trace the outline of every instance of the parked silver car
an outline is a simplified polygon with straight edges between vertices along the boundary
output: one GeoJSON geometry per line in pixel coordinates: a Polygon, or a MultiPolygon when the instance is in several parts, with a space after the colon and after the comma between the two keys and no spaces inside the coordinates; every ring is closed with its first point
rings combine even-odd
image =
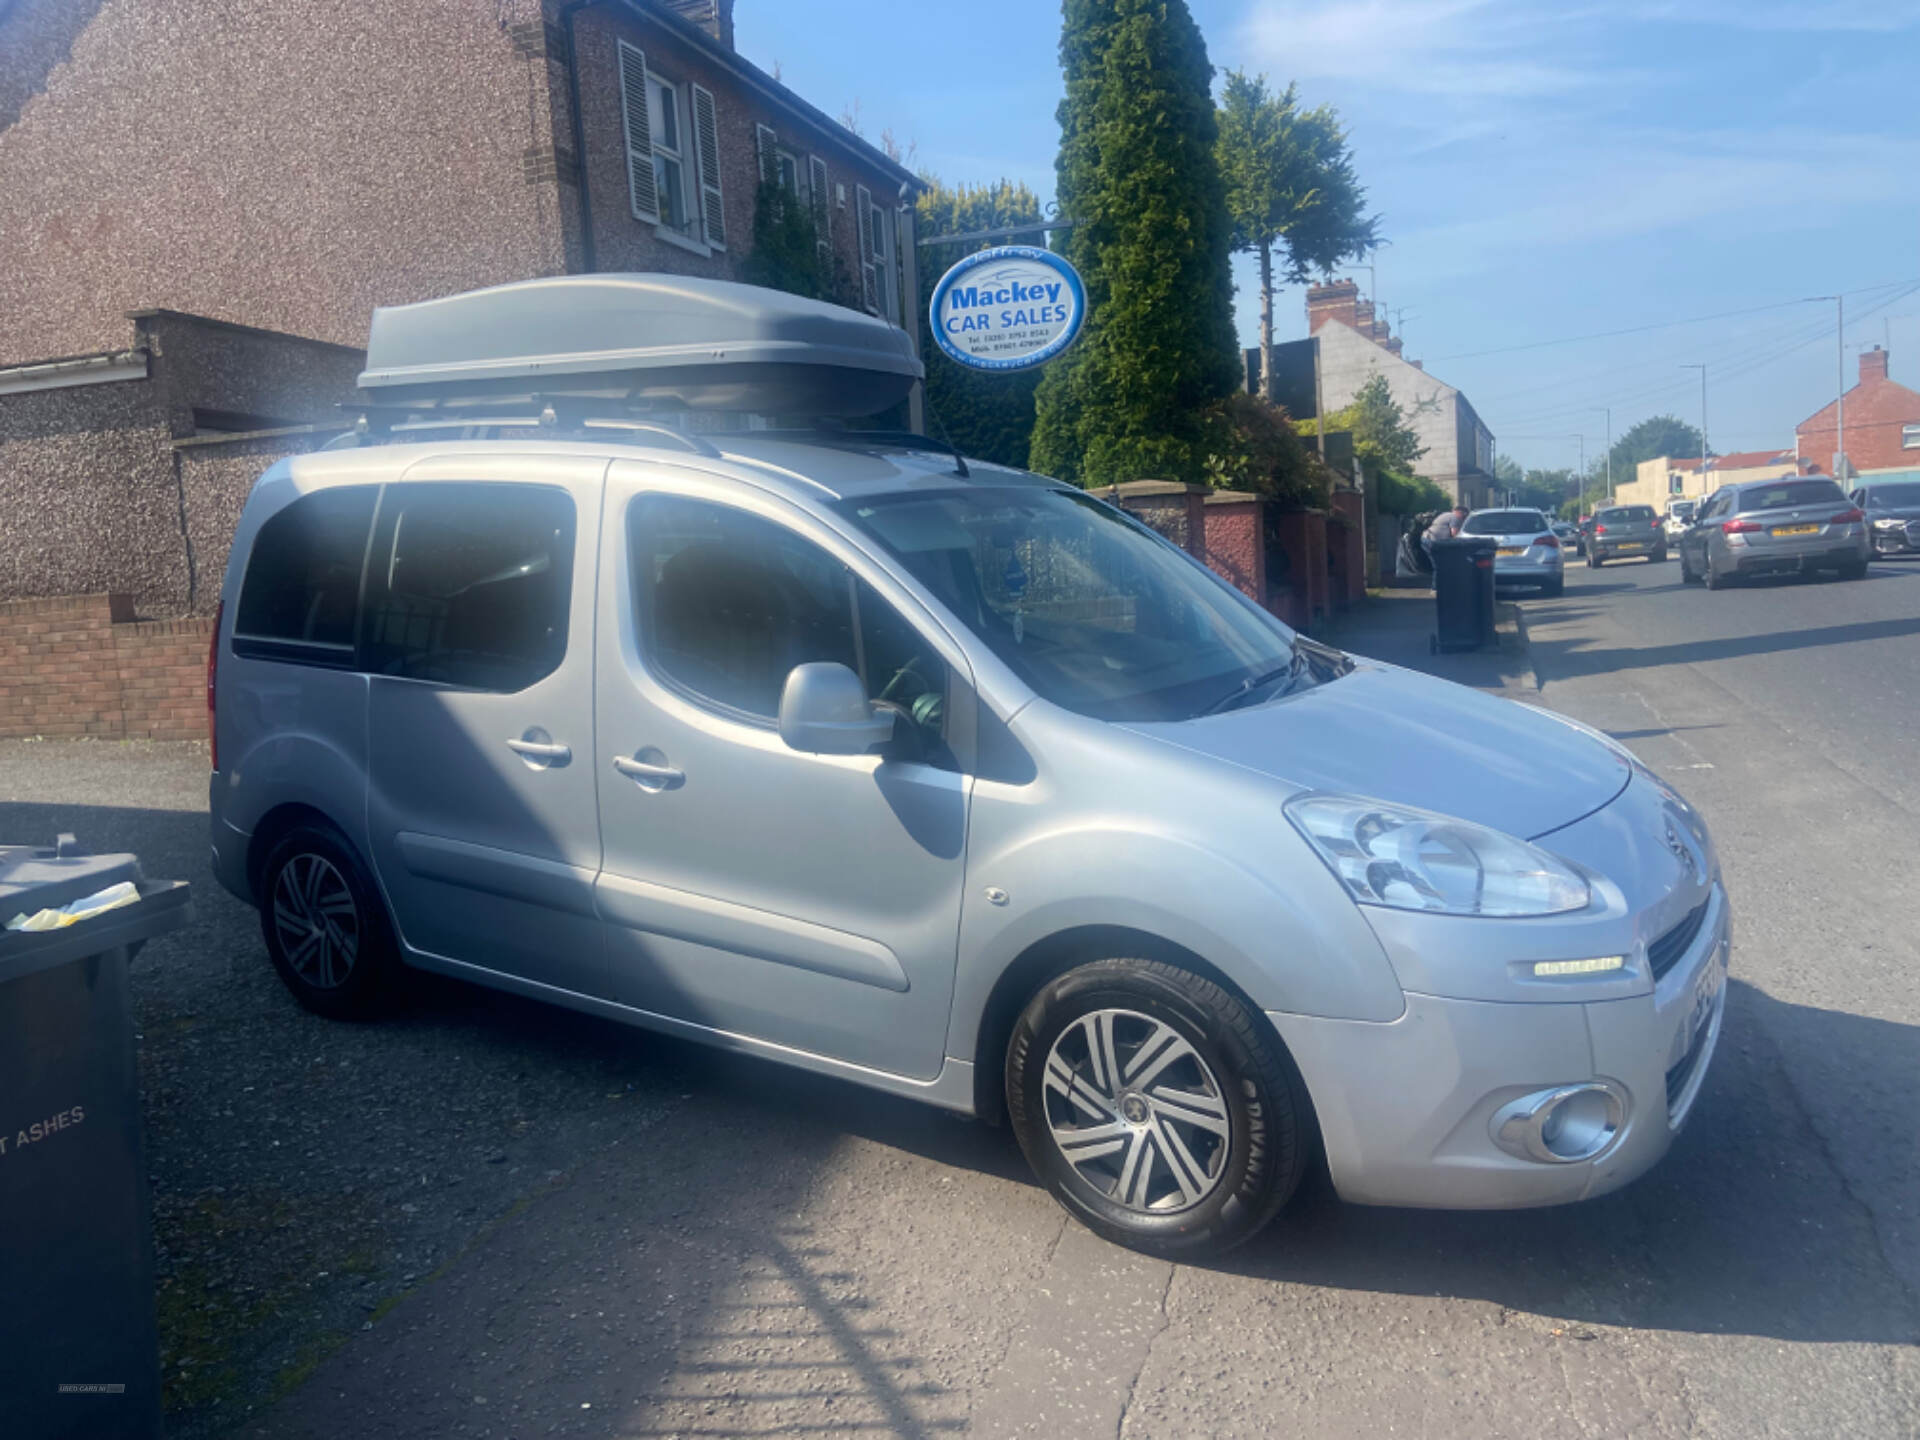
{"type": "Polygon", "coordinates": [[[1587,562],[1590,567],[1599,568],[1610,559],[1642,557],[1661,564],[1668,558],[1666,533],[1652,506],[1633,504],[1601,508],[1595,512],[1588,541],[1587,562]]]}
{"type": "Polygon", "coordinates": [[[1920,478],[1887,482],[1875,482],[1860,488],[1851,494],[1852,503],[1863,510],[1875,555],[1882,558],[1920,554],[1920,478]]]}
{"type": "Polygon", "coordinates": [[[1831,479],[1790,477],[1722,487],[1709,498],[1679,544],[1682,580],[1716,590],[1741,577],[1835,569],[1844,580],[1865,577],[1870,551],[1864,514],[1831,479]]]}
{"type": "MultiPolygon", "coordinates": [[[[1661,1157],[1693,1107],[1721,1030],[1731,921],[1713,843],[1698,812],[1614,741],[1571,720],[1335,651],[1296,634],[1150,529],[1078,490],[905,436],[826,431],[682,437],[645,422],[611,433],[553,418],[541,437],[362,444],[279,461],[255,485],[238,523],[209,660],[213,868],[227,888],[259,907],[266,950],[294,996],[326,1016],[369,1014],[399,964],[420,967],[1011,1123],[1038,1175],[1068,1210],[1106,1237],[1160,1254],[1201,1254],[1247,1238],[1279,1211],[1317,1150],[1348,1200],[1389,1205],[1507,1207],[1574,1201],[1622,1186],[1661,1157]]],[[[620,312],[631,276],[539,282],[589,288],[536,311],[558,325],[620,312]]],[[[550,371],[568,338],[535,327],[523,344],[550,371]]],[[[710,282],[647,279],[682,295],[710,282]]]]}
{"type": "Polygon", "coordinates": [[[1559,536],[1549,519],[1539,510],[1522,508],[1484,509],[1471,513],[1463,524],[1462,533],[1469,536],[1494,537],[1498,543],[1494,563],[1496,585],[1525,585],[1537,587],[1551,597],[1564,591],[1564,550],[1559,536]]]}

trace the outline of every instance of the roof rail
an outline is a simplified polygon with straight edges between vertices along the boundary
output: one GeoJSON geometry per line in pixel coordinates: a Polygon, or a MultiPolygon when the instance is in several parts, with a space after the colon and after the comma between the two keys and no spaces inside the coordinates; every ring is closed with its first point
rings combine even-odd
{"type": "MultiPolygon", "coordinates": [[[[534,395],[529,403],[533,413],[502,414],[425,404],[348,403],[339,407],[355,415],[354,430],[331,444],[375,443],[401,435],[450,430],[466,432],[507,429],[537,429],[547,431],[611,431],[669,441],[704,458],[721,459],[720,452],[707,440],[665,424],[619,414],[621,402],[576,397],[534,395]],[[613,414],[595,414],[595,410],[610,410],[613,414]]],[[[471,433],[460,438],[484,438],[471,433]]]]}
{"type": "Polygon", "coordinates": [[[849,448],[884,446],[894,448],[925,450],[951,455],[955,462],[954,473],[962,478],[970,478],[970,470],[963,452],[949,442],[908,430],[857,430],[838,425],[823,425],[806,429],[768,430],[752,432],[756,438],[773,438],[849,448]]]}

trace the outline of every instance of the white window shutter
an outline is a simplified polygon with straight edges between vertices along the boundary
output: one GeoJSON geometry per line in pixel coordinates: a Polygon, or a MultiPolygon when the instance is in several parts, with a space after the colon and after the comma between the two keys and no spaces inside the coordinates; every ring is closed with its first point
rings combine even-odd
{"type": "Polygon", "coordinates": [[[777,139],[773,129],[763,124],[756,124],[755,131],[756,146],[760,177],[763,182],[778,182],[777,139]]]}
{"type": "Polygon", "coordinates": [[[644,52],[620,40],[618,47],[622,111],[627,153],[632,213],[636,219],[657,223],[661,220],[653,162],[648,102],[647,68],[644,52]]]}
{"type": "Polygon", "coordinates": [[[810,156],[808,164],[808,181],[810,202],[817,235],[817,245],[822,266],[830,277],[832,266],[831,211],[828,173],[825,161],[820,156],[810,156]]]}
{"type": "Polygon", "coordinates": [[[695,84],[692,88],[696,155],[699,174],[705,240],[712,248],[725,249],[726,241],[716,110],[713,94],[695,84]]]}
{"type": "Polygon", "coordinates": [[[873,204],[869,188],[859,184],[856,188],[856,219],[859,236],[863,306],[871,313],[878,314],[877,277],[872,231],[873,204]]]}

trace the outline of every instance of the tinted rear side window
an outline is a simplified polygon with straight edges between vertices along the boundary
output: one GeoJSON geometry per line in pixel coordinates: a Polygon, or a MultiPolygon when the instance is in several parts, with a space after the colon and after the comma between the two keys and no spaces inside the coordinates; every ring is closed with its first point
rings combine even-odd
{"type": "Polygon", "coordinates": [[[330,651],[339,663],[351,662],[361,575],[378,486],[350,486],[320,490],[296,500],[264,522],[252,545],[235,622],[236,646],[252,640],[307,647],[321,660],[330,651]]]}
{"type": "Polygon", "coordinates": [[[571,496],[555,487],[516,484],[404,483],[388,486],[369,569],[361,663],[373,673],[503,692],[522,690],[553,672],[566,656],[576,518],[571,496]]]}
{"type": "Polygon", "coordinates": [[[1827,480],[1815,481],[1791,481],[1755,487],[1741,493],[1737,508],[1741,512],[1821,504],[1845,504],[1845,497],[1837,484],[1827,480]]]}

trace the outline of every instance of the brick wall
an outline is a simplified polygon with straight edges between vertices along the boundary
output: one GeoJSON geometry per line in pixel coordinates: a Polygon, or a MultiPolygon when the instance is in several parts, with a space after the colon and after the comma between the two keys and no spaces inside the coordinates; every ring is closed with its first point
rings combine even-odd
{"type": "Polygon", "coordinates": [[[199,739],[205,736],[204,668],[211,627],[210,619],[135,622],[130,596],[97,594],[0,603],[0,737],[199,739]]]}

